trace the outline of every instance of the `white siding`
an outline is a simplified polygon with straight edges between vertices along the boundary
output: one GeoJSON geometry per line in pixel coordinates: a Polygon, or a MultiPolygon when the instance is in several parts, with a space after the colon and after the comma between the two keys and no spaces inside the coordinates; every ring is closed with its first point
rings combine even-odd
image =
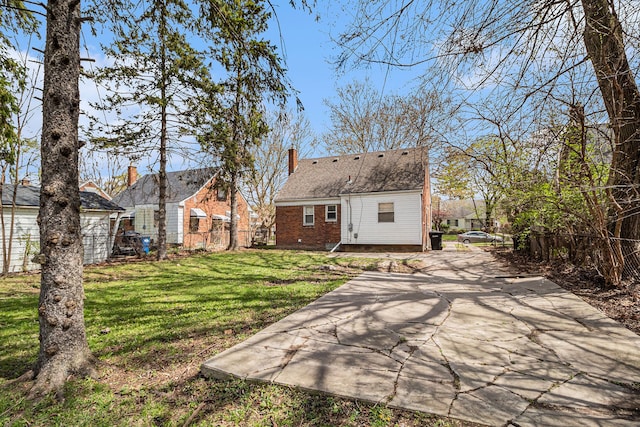
{"type": "MultiPolygon", "coordinates": [[[[158,229],[154,220],[154,212],[158,210],[158,205],[155,204],[151,205],[138,205],[134,207],[126,208],[126,212],[135,211],[134,230],[144,236],[148,236],[155,240],[157,239],[158,229]]],[[[167,243],[172,244],[182,244],[183,240],[183,208],[177,203],[168,203],[166,207],[167,223],[167,243]]]]}
{"type": "MultiPolygon", "coordinates": [[[[32,263],[31,259],[40,252],[39,229],[36,221],[38,213],[38,208],[17,208],[15,213],[14,230],[11,252],[10,272],[20,272],[40,269],[40,265],[32,263]]],[[[83,263],[87,264],[98,263],[107,259],[110,253],[109,223],[109,212],[81,212],[81,229],[84,247],[83,263]]],[[[11,214],[9,208],[3,212],[4,217],[6,234],[5,248],[8,248],[11,214]]],[[[2,249],[0,248],[0,270],[3,264],[2,249]]]]}
{"type": "Polygon", "coordinates": [[[93,264],[103,262],[109,257],[111,250],[110,228],[109,213],[105,212],[90,212],[81,212],[81,226],[84,249],[83,264],[93,264]]]}
{"type": "Polygon", "coordinates": [[[342,197],[341,204],[342,217],[341,226],[342,244],[393,244],[422,245],[422,216],[421,211],[422,197],[420,192],[404,192],[402,193],[387,193],[363,195],[347,195],[342,197]],[[378,203],[390,203],[394,203],[394,223],[378,223],[378,203]]]}
{"type": "Polygon", "coordinates": [[[183,240],[180,231],[182,227],[182,217],[181,213],[182,209],[178,203],[168,203],[166,208],[167,222],[167,244],[182,244],[183,240]]]}
{"type": "MultiPolygon", "coordinates": [[[[12,242],[11,254],[9,272],[20,272],[32,270],[41,268],[40,266],[31,262],[32,257],[39,253],[39,229],[37,222],[38,209],[21,208],[17,208],[15,212],[13,241],[12,242]]],[[[6,236],[4,247],[8,249],[9,241],[11,214],[10,208],[6,208],[3,212],[6,236]]],[[[4,251],[0,247],[0,270],[3,265],[4,261],[2,254],[4,251]]]]}
{"type": "Polygon", "coordinates": [[[184,206],[180,205],[178,206],[177,207],[177,239],[175,243],[182,244],[184,241],[184,206]]]}
{"type": "Polygon", "coordinates": [[[157,229],[154,223],[154,211],[158,209],[156,205],[139,205],[132,209],[135,211],[135,231],[139,233],[144,236],[150,236],[157,235],[157,229]]]}

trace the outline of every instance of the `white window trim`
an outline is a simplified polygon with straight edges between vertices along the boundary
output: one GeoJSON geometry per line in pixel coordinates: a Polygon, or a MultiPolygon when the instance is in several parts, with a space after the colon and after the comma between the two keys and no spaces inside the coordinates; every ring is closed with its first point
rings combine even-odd
{"type": "Polygon", "coordinates": [[[315,207],[313,206],[309,206],[305,205],[304,207],[303,205],[303,226],[313,226],[315,222],[315,207]],[[306,210],[310,208],[312,213],[308,214],[312,216],[312,220],[309,224],[306,220],[308,215],[306,210]]]}
{"type": "Polygon", "coordinates": [[[337,222],[338,218],[338,211],[337,206],[336,204],[332,204],[330,205],[326,205],[325,208],[325,222],[337,222]],[[329,217],[329,207],[333,205],[334,209],[333,213],[335,214],[335,218],[331,219],[329,217]]]}

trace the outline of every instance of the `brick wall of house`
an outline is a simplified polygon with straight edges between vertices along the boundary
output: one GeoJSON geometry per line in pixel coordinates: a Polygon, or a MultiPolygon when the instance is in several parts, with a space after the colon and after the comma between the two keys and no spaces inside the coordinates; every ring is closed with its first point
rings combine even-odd
{"type": "MultiPolygon", "coordinates": [[[[228,194],[224,201],[218,200],[217,194],[217,190],[208,185],[201,189],[197,194],[185,201],[184,211],[183,226],[184,237],[183,244],[184,248],[207,248],[227,246],[228,238],[229,222],[225,223],[221,221],[214,221],[211,215],[227,215],[230,210],[230,198],[228,194]],[[197,231],[191,231],[191,220],[190,216],[191,208],[198,208],[202,210],[207,214],[207,218],[200,218],[198,222],[198,227],[197,231]]],[[[241,246],[251,246],[251,235],[248,210],[248,204],[242,195],[238,193],[238,214],[240,217],[238,220],[239,242],[241,246]]]]}
{"type": "Polygon", "coordinates": [[[340,204],[337,204],[337,221],[333,222],[325,222],[325,205],[320,205],[314,206],[314,226],[303,226],[303,206],[276,206],[276,246],[282,248],[292,248],[325,250],[328,243],[335,244],[340,242],[341,236],[340,224],[341,218],[341,209],[340,204]]]}

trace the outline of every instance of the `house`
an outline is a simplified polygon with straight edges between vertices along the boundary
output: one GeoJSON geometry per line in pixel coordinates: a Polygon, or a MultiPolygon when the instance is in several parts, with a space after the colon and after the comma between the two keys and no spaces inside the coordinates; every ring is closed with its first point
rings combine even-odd
{"type": "Polygon", "coordinates": [[[462,231],[479,230],[483,228],[483,219],[485,215],[485,206],[483,201],[477,200],[442,200],[441,203],[443,213],[442,224],[448,226],[450,230],[458,230],[462,231]]]}
{"type": "Polygon", "coordinates": [[[296,149],[289,150],[289,177],[275,199],[276,211],[276,246],[282,248],[333,249],[339,246],[340,250],[380,249],[391,250],[426,250],[429,246],[428,232],[431,228],[431,206],[430,183],[428,171],[428,149],[416,148],[298,160],[296,149]]]}
{"type": "MultiPolygon", "coordinates": [[[[485,229],[485,217],[486,213],[485,202],[482,200],[441,200],[442,217],[442,224],[447,226],[449,230],[455,231],[456,230],[463,231],[478,230],[485,229]]],[[[498,228],[505,222],[496,218],[496,213],[494,208],[491,223],[487,225],[494,229],[498,228]]]]}
{"type": "MultiPolygon", "coordinates": [[[[230,217],[230,198],[225,189],[216,187],[217,168],[203,168],[167,173],[166,223],[167,243],[190,249],[223,247],[228,244],[230,217]]],[[[152,243],[157,240],[159,201],[158,174],[144,175],[138,179],[137,169],[131,165],[128,170],[128,188],[113,198],[113,202],[125,208],[125,214],[121,217],[120,230],[132,230],[151,237],[152,243]]],[[[251,242],[250,221],[248,205],[243,196],[238,194],[238,228],[240,245],[250,246],[251,242]]]]}
{"type": "MultiPolygon", "coordinates": [[[[4,248],[9,249],[9,237],[11,226],[12,199],[15,188],[16,193],[13,228],[13,238],[11,242],[11,256],[9,272],[19,272],[40,269],[40,265],[32,263],[31,259],[39,252],[39,227],[37,221],[40,202],[40,188],[35,186],[3,184],[2,189],[2,212],[5,230],[4,248]]],[[[113,235],[109,219],[112,214],[123,211],[120,207],[92,192],[80,191],[81,206],[80,219],[84,250],[83,263],[88,264],[98,263],[106,260],[110,255],[113,242],[113,235]]],[[[4,261],[0,256],[0,268],[4,261]]]]}

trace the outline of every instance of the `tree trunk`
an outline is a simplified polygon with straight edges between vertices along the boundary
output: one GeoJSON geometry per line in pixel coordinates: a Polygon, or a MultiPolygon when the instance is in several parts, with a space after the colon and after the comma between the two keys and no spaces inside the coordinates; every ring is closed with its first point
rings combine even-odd
{"type": "MultiPolygon", "coordinates": [[[[16,150],[14,173],[14,184],[11,199],[11,209],[9,225],[8,246],[6,260],[6,271],[8,274],[12,260],[13,240],[15,236],[15,229],[14,231],[17,203],[17,193],[20,183],[18,178],[20,161],[20,131],[18,134],[18,146],[16,150]]],[[[23,259],[23,265],[28,262],[29,253],[25,253],[25,257],[23,259]]],[[[3,219],[3,229],[5,227],[3,219]]]]}
{"type": "Polygon", "coordinates": [[[61,399],[64,382],[71,376],[84,376],[95,374],[95,361],[90,352],[86,338],[83,311],[84,306],[83,273],[83,251],[80,226],[80,204],[78,174],[79,61],[80,0],[58,0],[48,2],[46,45],[44,65],[43,120],[41,151],[42,185],[39,216],[41,252],[37,259],[42,265],[40,299],[38,308],[40,332],[40,348],[34,371],[36,380],[31,392],[31,396],[41,396],[54,390],[61,399]]]}
{"type": "MultiPolygon", "coordinates": [[[[6,231],[4,217],[4,204],[0,202],[0,221],[2,244],[2,258],[3,262],[2,271],[2,275],[5,276],[9,273],[9,258],[7,253],[8,249],[7,246],[6,231]]],[[[0,179],[0,199],[1,201],[4,190],[4,179],[6,170],[6,166],[2,168],[0,179]]]]}
{"type": "Polygon", "coordinates": [[[160,16],[159,37],[161,43],[160,47],[161,63],[161,77],[160,88],[162,104],[161,107],[161,130],[160,134],[158,187],[159,191],[158,233],[157,242],[157,260],[167,259],[166,213],[167,175],[166,176],[167,154],[167,96],[166,92],[168,83],[168,79],[166,69],[166,46],[165,42],[166,32],[166,12],[164,3],[161,3],[162,12],[160,16]]]}
{"type": "Polygon", "coordinates": [[[239,248],[238,233],[238,226],[237,213],[238,209],[237,196],[238,192],[237,183],[237,173],[233,172],[231,175],[229,186],[231,210],[230,215],[230,229],[229,244],[227,250],[236,250],[239,248]]]}
{"type": "MultiPolygon", "coordinates": [[[[157,251],[157,260],[162,260],[167,258],[167,246],[166,223],[166,204],[167,184],[166,163],[167,165],[166,144],[166,135],[161,135],[160,155],[158,180],[159,196],[158,226],[157,251]]],[[[163,129],[166,125],[166,114],[162,123],[163,129]]]]}
{"type": "Polygon", "coordinates": [[[487,232],[493,233],[494,229],[492,221],[492,215],[494,208],[494,198],[488,197],[484,197],[485,205],[485,216],[484,220],[485,224],[484,225],[487,232]]]}
{"type": "Polygon", "coordinates": [[[611,230],[616,238],[640,239],[640,213],[638,206],[640,175],[640,94],[626,56],[621,25],[610,0],[582,0],[586,21],[584,36],[586,49],[592,62],[614,134],[614,147],[608,186],[613,200],[613,207],[610,213],[612,224],[611,230]]]}
{"type": "MultiPolygon", "coordinates": [[[[16,141],[17,143],[14,150],[13,184],[14,184],[11,196],[11,209],[9,229],[7,254],[6,261],[6,270],[8,273],[12,259],[13,242],[15,235],[15,230],[14,230],[16,215],[18,186],[20,185],[19,175],[22,150],[22,141],[21,137],[22,133],[22,127],[19,125],[16,137],[16,141]]],[[[29,261],[28,257],[30,256],[29,251],[25,251],[25,252],[22,262],[24,272],[26,271],[25,266],[29,261]]],[[[29,241],[31,237],[29,233],[28,237],[29,241]]],[[[29,249],[29,245],[26,245],[26,249],[29,249]]],[[[3,222],[3,230],[4,228],[4,220],[3,222]]]]}

